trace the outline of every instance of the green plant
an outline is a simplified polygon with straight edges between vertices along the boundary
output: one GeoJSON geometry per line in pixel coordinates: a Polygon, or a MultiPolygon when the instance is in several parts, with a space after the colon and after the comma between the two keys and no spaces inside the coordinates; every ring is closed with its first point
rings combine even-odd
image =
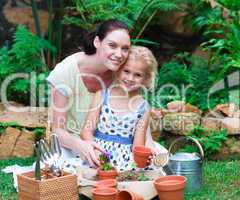
{"type": "Polygon", "coordinates": [[[149,178],[145,176],[145,175],[144,171],[141,171],[137,179],[139,181],[145,181],[149,180],[149,178]]]}
{"type": "Polygon", "coordinates": [[[100,164],[100,168],[105,171],[112,170],[113,168],[113,167],[110,162],[110,154],[107,152],[103,152],[105,153],[101,153],[99,156],[100,164]]]}
{"type": "Polygon", "coordinates": [[[164,141],[160,136],[157,141],[157,143],[158,143],[164,147],[168,147],[167,146],[165,139],[164,141]]]}
{"type": "Polygon", "coordinates": [[[55,48],[49,44],[46,40],[40,38],[34,35],[30,32],[23,26],[18,26],[14,36],[14,42],[10,50],[5,47],[0,49],[0,85],[7,85],[6,90],[8,100],[13,100],[27,104],[31,101],[37,103],[34,106],[41,104],[42,105],[47,102],[46,95],[47,97],[47,84],[45,79],[49,72],[48,68],[44,62],[42,55],[42,51],[47,49],[55,53],[55,48]],[[31,88],[33,88],[32,92],[36,89],[39,93],[34,93],[30,93],[31,88]],[[14,79],[9,82],[7,82],[10,78],[14,79]],[[40,96],[40,92],[41,91],[41,98],[37,98],[40,96]]]}
{"type": "MultiPolygon", "coordinates": [[[[53,4],[53,0],[47,0],[48,12],[49,13],[48,18],[48,35],[47,40],[48,40],[50,44],[54,45],[57,49],[57,53],[55,52],[49,51],[47,48],[46,50],[41,52],[43,61],[45,63],[48,65],[53,66],[55,65],[58,58],[57,59],[57,54],[58,52],[58,57],[61,53],[62,33],[62,25],[61,21],[63,16],[63,11],[64,5],[63,0],[60,0],[58,4],[60,5],[57,9],[53,4]]],[[[37,5],[37,1],[35,0],[31,0],[30,6],[32,7],[32,11],[35,25],[36,32],[39,38],[44,38],[43,34],[41,29],[40,22],[41,19],[39,17],[37,5]]],[[[25,2],[24,2],[24,3],[28,4],[25,2]]]]}
{"type": "Polygon", "coordinates": [[[37,127],[39,128],[34,128],[32,131],[35,137],[35,140],[38,141],[43,138],[44,134],[46,130],[47,129],[43,128],[37,127]]]}
{"type": "Polygon", "coordinates": [[[217,91],[208,100],[208,95],[211,88],[216,82],[217,80],[218,69],[207,63],[207,61],[202,58],[189,55],[189,53],[181,53],[174,55],[171,61],[163,64],[159,70],[154,90],[145,94],[144,93],[145,97],[153,107],[161,108],[165,107],[167,103],[176,100],[182,100],[186,102],[196,106],[205,111],[217,105],[215,104],[228,102],[228,88],[217,91]]]}
{"type": "Polygon", "coordinates": [[[0,122],[0,135],[5,132],[6,128],[8,127],[12,127],[16,128],[20,130],[22,130],[22,127],[16,122],[0,122]]]}
{"type": "Polygon", "coordinates": [[[212,52],[210,61],[213,63],[217,63],[218,69],[217,80],[221,79],[228,73],[232,71],[240,68],[240,59],[239,55],[240,45],[240,26],[239,21],[240,17],[239,10],[240,6],[240,2],[236,0],[218,0],[216,5],[213,9],[210,5],[203,1],[199,1],[198,3],[194,4],[191,10],[189,9],[190,14],[192,23],[197,30],[202,32],[204,38],[202,45],[205,49],[212,52]]]}
{"type": "MultiPolygon", "coordinates": [[[[209,133],[205,128],[198,126],[196,126],[193,130],[188,133],[187,135],[192,137],[198,140],[201,144],[203,148],[205,155],[205,157],[210,158],[211,155],[219,151],[223,142],[227,139],[227,132],[225,129],[217,130],[211,130],[209,133]]],[[[198,148],[195,146],[190,145],[186,145],[186,147],[181,151],[194,152],[198,152],[198,148]]]]}
{"type": "MultiPolygon", "coordinates": [[[[135,38],[140,38],[143,32],[146,28],[153,20],[157,13],[161,11],[168,11],[178,9],[183,1],[177,0],[136,0],[128,1],[92,0],[84,0],[86,1],[79,0],[75,0],[76,6],[69,8],[68,16],[66,15],[63,22],[67,24],[73,24],[87,30],[94,30],[98,24],[105,20],[114,18],[119,19],[125,22],[131,29],[131,35],[135,38]],[[76,15],[75,9],[78,13],[76,15]]],[[[151,41],[145,40],[140,40],[143,42],[152,43],[151,41]]]]}

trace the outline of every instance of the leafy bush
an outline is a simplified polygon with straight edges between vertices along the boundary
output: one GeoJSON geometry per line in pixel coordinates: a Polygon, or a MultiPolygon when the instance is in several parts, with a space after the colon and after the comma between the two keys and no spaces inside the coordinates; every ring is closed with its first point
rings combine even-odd
{"type": "MultiPolygon", "coordinates": [[[[206,129],[202,127],[195,127],[194,130],[188,133],[188,136],[190,136],[196,139],[200,142],[202,146],[204,151],[205,157],[209,158],[211,155],[219,151],[223,142],[227,139],[227,132],[225,129],[219,130],[221,131],[213,130],[208,133],[206,129]]],[[[186,145],[184,149],[182,149],[182,151],[193,152],[198,152],[198,148],[195,146],[190,145],[186,145]]]]}
{"type": "Polygon", "coordinates": [[[219,103],[223,103],[227,102],[228,98],[228,93],[227,89],[218,91],[208,100],[208,94],[211,87],[213,86],[217,79],[216,74],[219,70],[211,67],[204,58],[190,56],[188,53],[182,53],[176,55],[171,61],[163,64],[159,71],[157,78],[155,87],[154,92],[146,94],[146,97],[152,106],[160,108],[164,107],[169,102],[175,100],[182,100],[193,105],[195,105],[202,110],[206,110],[213,107],[219,103]]]}
{"type": "Polygon", "coordinates": [[[240,48],[240,26],[239,21],[240,15],[239,11],[240,7],[240,1],[236,0],[218,0],[216,6],[213,8],[206,4],[206,2],[200,1],[197,4],[193,5],[193,8],[190,12],[191,20],[190,20],[197,30],[202,32],[204,38],[202,45],[205,49],[212,51],[211,63],[219,63],[218,79],[224,78],[223,77],[232,70],[240,69],[240,58],[239,54],[240,48]]]}
{"type": "MultiPolygon", "coordinates": [[[[38,86],[41,86],[41,88],[46,88],[45,78],[49,72],[44,60],[44,56],[43,51],[47,49],[55,53],[55,48],[46,41],[34,35],[25,28],[26,27],[19,26],[16,31],[14,37],[14,42],[11,49],[4,47],[0,49],[0,83],[3,87],[5,81],[9,78],[15,76],[18,72],[23,74],[18,74],[18,78],[14,78],[7,86],[7,97],[9,100],[13,100],[27,104],[31,103],[30,102],[30,97],[36,96],[34,100],[36,100],[39,94],[30,93],[30,86],[31,86],[38,91],[38,86]]],[[[38,100],[35,106],[40,103],[38,100]]]]}
{"type": "Polygon", "coordinates": [[[120,1],[100,0],[85,0],[84,2],[81,0],[75,0],[76,7],[69,8],[69,14],[65,16],[64,23],[73,24],[87,30],[94,30],[98,24],[105,20],[114,18],[119,19],[125,22],[132,30],[133,35],[139,38],[141,34],[146,27],[151,21],[156,14],[161,11],[168,11],[176,9],[179,9],[179,3],[183,3],[183,1],[177,0],[149,0],[151,1],[143,0],[120,1]],[[74,11],[76,10],[78,14],[74,11]]]}

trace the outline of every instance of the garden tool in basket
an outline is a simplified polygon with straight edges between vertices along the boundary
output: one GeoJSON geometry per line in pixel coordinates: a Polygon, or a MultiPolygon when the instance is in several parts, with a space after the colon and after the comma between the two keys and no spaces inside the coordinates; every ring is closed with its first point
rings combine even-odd
{"type": "Polygon", "coordinates": [[[52,134],[50,138],[51,144],[51,148],[45,140],[41,139],[38,144],[41,152],[41,159],[43,163],[49,167],[51,171],[54,176],[61,176],[61,169],[60,158],[62,154],[62,153],[59,141],[58,136],[54,134],[52,134]]]}

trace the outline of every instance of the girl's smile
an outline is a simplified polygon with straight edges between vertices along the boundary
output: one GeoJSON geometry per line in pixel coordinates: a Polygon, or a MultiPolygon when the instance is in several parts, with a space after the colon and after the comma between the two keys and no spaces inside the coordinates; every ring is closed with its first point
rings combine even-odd
{"type": "Polygon", "coordinates": [[[141,87],[145,87],[144,84],[144,83],[148,77],[146,70],[145,62],[141,59],[136,60],[134,59],[129,59],[125,65],[121,68],[117,74],[117,80],[118,82],[122,87],[128,91],[132,91],[137,90],[141,87]]]}

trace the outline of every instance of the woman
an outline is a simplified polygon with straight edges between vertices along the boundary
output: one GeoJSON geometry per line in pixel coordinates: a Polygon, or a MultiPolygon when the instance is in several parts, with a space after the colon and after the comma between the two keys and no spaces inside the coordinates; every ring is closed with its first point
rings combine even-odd
{"type": "MultiPolygon", "coordinates": [[[[92,141],[83,141],[79,136],[81,129],[84,124],[86,115],[89,109],[92,97],[96,91],[109,86],[113,79],[113,73],[118,70],[120,66],[124,64],[128,57],[130,46],[130,37],[128,27],[122,22],[118,20],[108,20],[101,24],[95,33],[90,34],[88,38],[85,38],[83,48],[83,52],[79,52],[69,56],[59,63],[51,73],[47,79],[51,86],[52,104],[52,124],[53,132],[58,133],[62,147],[71,150],[67,151],[64,150],[66,157],[70,157],[80,156],[84,160],[88,161],[90,166],[99,166],[99,161],[95,153],[94,149],[105,151],[99,145],[92,141]]],[[[150,134],[148,134],[146,144],[147,146],[151,146],[152,142],[152,138],[150,134]]]]}
{"type": "Polygon", "coordinates": [[[101,24],[95,33],[90,34],[88,38],[85,38],[83,48],[83,52],[79,52],[69,56],[59,63],[51,73],[47,79],[51,86],[52,104],[52,125],[53,131],[59,135],[60,141],[62,146],[70,150],[74,154],[80,156],[83,160],[87,160],[90,166],[99,166],[99,161],[94,152],[95,147],[96,148],[103,152],[103,149],[94,142],[86,141],[81,140],[79,136],[81,128],[84,122],[93,94],[98,90],[108,86],[112,81],[113,72],[119,69],[119,68],[126,60],[128,56],[130,45],[130,37],[128,27],[122,22],[118,20],[108,20],[101,24]]]}

